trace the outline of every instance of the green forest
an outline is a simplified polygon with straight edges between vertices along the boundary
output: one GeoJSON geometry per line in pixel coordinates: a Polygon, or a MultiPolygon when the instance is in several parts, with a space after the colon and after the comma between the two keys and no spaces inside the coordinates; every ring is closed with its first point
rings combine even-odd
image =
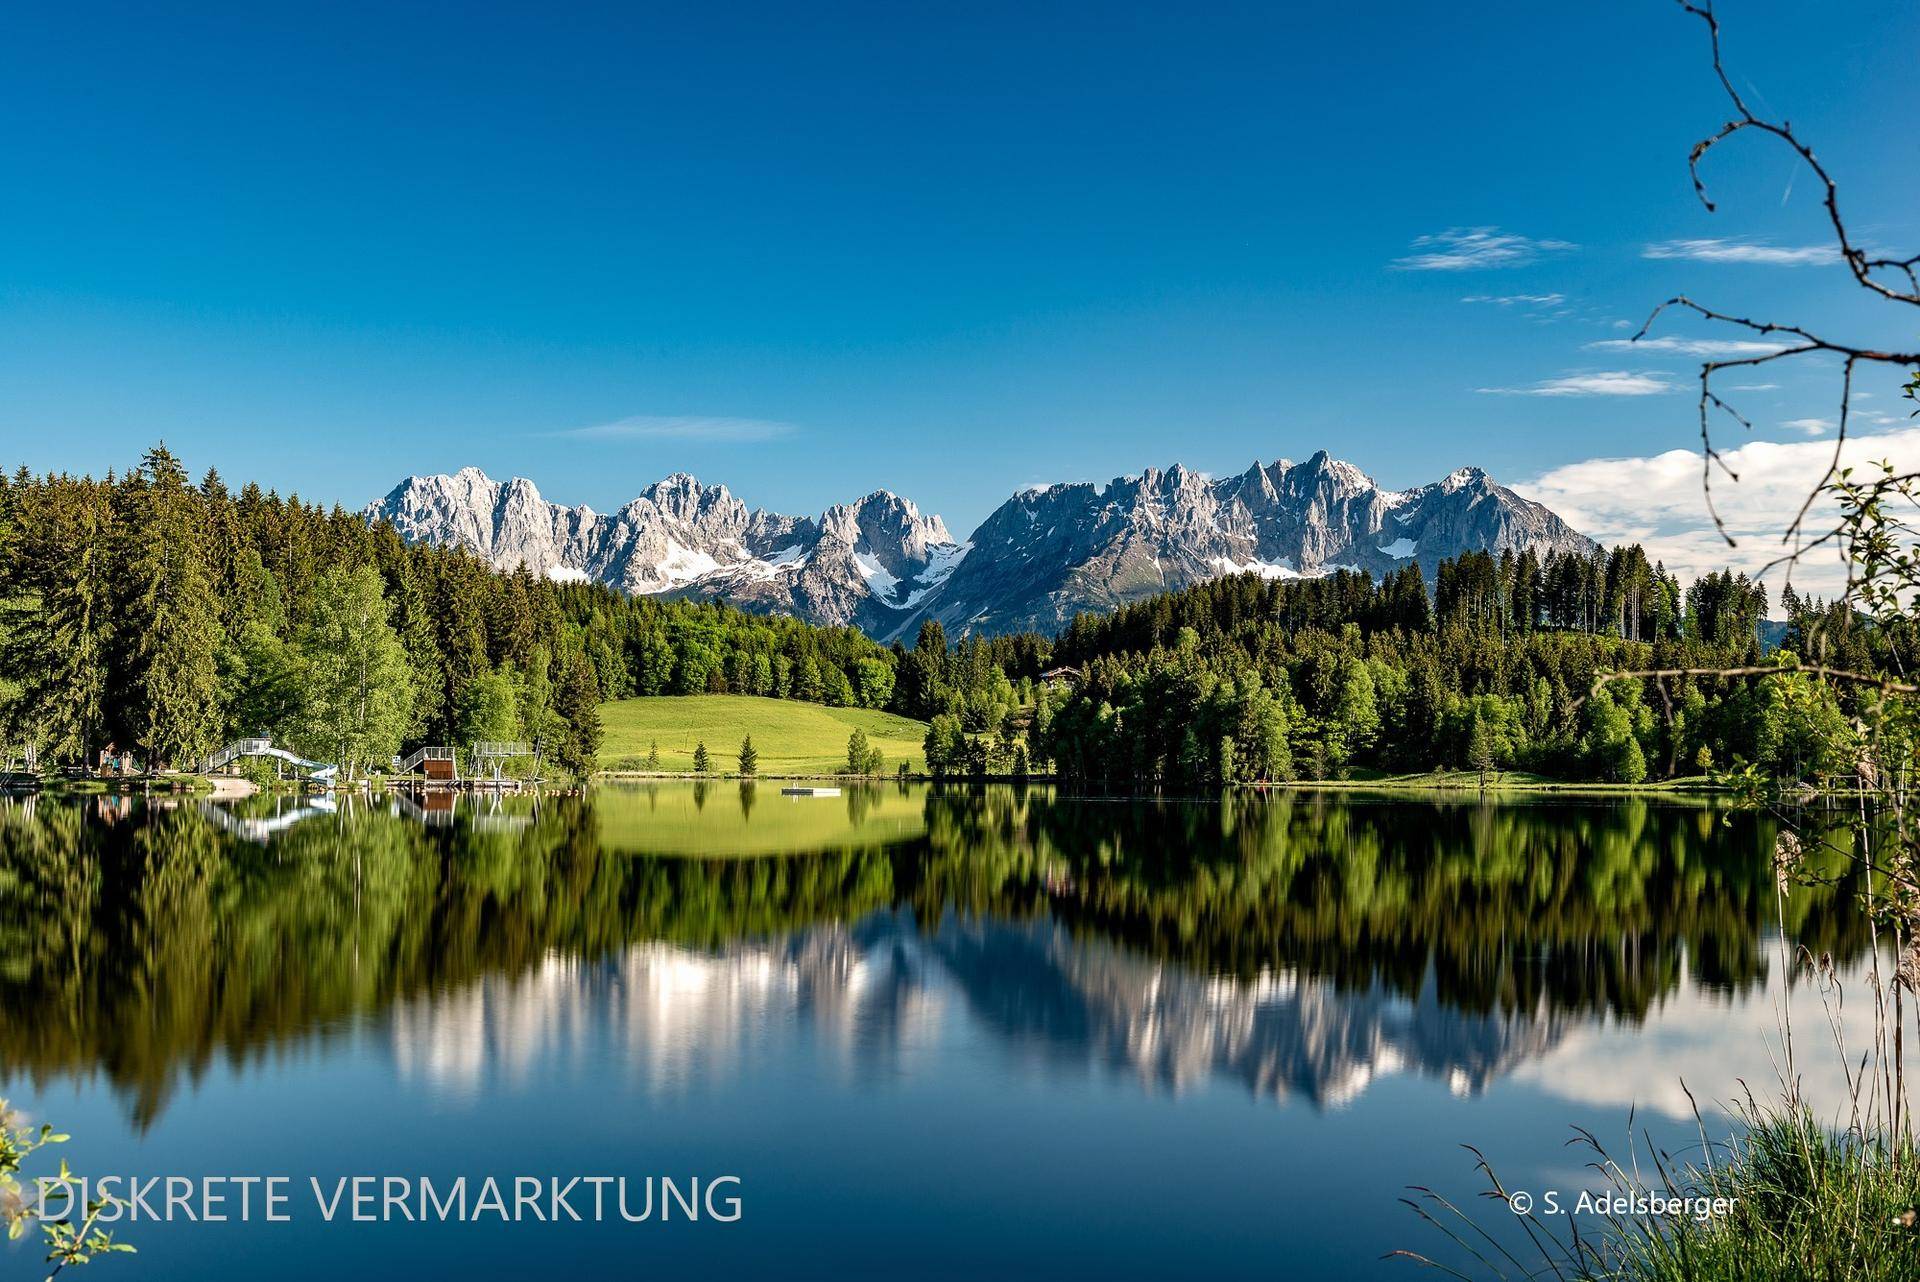
{"type": "Polygon", "coordinates": [[[498,574],[465,551],[405,543],[390,526],[247,486],[234,491],[213,471],[194,484],[182,462],[161,445],[125,473],[103,478],[17,474],[0,485],[0,756],[57,768],[92,768],[109,748],[146,770],[187,769],[236,736],[266,734],[355,778],[416,745],[523,740],[564,771],[583,776],[595,768],[601,700],[629,695],[739,690],[832,703],[882,707],[891,699],[895,657],[862,634],[690,603],[627,598],[599,585],[561,585],[524,572],[498,574]]]}
{"type": "Polygon", "coordinates": [[[1441,565],[1431,597],[1416,567],[1380,582],[1345,570],[1317,580],[1220,579],[1074,623],[1058,640],[1052,660],[1078,672],[1059,699],[1043,699],[1034,717],[1035,744],[1062,777],[1097,784],[1144,781],[1195,787],[1253,780],[1338,777],[1356,768],[1408,773],[1435,769],[1522,770],[1564,780],[1635,784],[1751,765],[1780,780],[1822,781],[1853,767],[1831,757],[1843,736],[1828,733],[1851,713],[1831,687],[1791,671],[1800,652],[1863,671],[1893,669],[1911,645],[1786,588],[1779,603],[1790,618],[1779,648],[1766,652],[1760,638],[1768,603],[1765,587],[1733,572],[1712,573],[1685,587],[1635,546],[1584,557],[1471,553],[1441,565]],[[1780,676],[1639,679],[1594,686],[1598,673],[1762,665],[1780,664],[1780,676]]]}
{"type": "Polygon", "coordinates": [[[1748,764],[1784,779],[1818,781],[1850,767],[1829,758],[1846,697],[1787,670],[1798,653],[1850,668],[1890,670],[1910,663],[1908,642],[1784,590],[1782,646],[1762,647],[1767,590],[1727,572],[1684,585],[1634,546],[1583,557],[1471,553],[1441,564],[1432,590],[1413,565],[1380,581],[1344,570],[1322,579],[1223,578],[1072,623],[1060,636],[949,637],[939,623],[924,624],[912,646],[708,603],[623,595],[606,587],[495,571],[464,550],[407,544],[389,525],[206,475],[199,482],[161,445],[121,475],[0,477],[0,760],[90,770],[109,752],[145,771],[189,769],[231,738],[262,733],[359,778],[418,745],[523,740],[558,769],[582,777],[595,769],[602,702],[642,695],[743,694],[882,710],[928,722],[926,764],[935,776],[1054,774],[1083,786],[1198,788],[1377,771],[1521,770],[1561,779],[1637,784],[1748,764]],[[1593,688],[1599,672],[1761,664],[1782,663],[1779,677],[1637,680],[1593,688]]]}

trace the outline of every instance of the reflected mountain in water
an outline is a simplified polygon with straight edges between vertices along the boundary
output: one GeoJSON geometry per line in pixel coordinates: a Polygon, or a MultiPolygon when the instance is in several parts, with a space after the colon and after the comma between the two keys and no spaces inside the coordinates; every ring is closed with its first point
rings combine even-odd
{"type": "Polygon", "coordinates": [[[717,955],[662,943],[637,945],[599,962],[553,954],[524,976],[487,976],[461,992],[407,1000],[394,1011],[390,1025],[393,1058],[402,1074],[457,1093],[500,1082],[522,1085],[566,1075],[570,1058],[583,1047],[615,1055],[649,1092],[673,1093],[693,1082],[731,1079],[749,1063],[757,1042],[781,1027],[802,1027],[825,1052],[861,1076],[904,1071],[916,1050],[933,1042],[945,1015],[945,998],[923,971],[924,958],[866,932],[826,926],[777,944],[740,945],[717,955]]]}
{"type": "MultiPolygon", "coordinates": [[[[650,1090],[748,1065],[762,1040],[799,1028],[853,1072],[896,1074],[957,1027],[985,1028],[1013,1061],[1052,1073],[1104,1071],[1168,1093],[1224,1080],[1262,1097],[1338,1105],[1384,1073],[1418,1072],[1474,1093],[1582,1026],[1641,1020],[1676,992],[1741,993],[1766,980],[1764,933],[1776,919],[1770,822],[1757,815],[1633,802],[1497,806],[1252,795],[1214,804],[1066,800],[1039,788],[933,789],[885,786],[808,808],[758,803],[751,788],[615,790],[494,805],[483,818],[429,824],[395,806],[347,806],[282,827],[265,848],[193,804],[0,802],[0,1079],[106,1076],[141,1121],[157,1116],[173,1091],[219,1061],[243,1067],[292,1045],[386,1036],[403,1073],[455,1090],[497,1074],[564,1073],[590,1050],[616,1057],[650,1090]]],[[[1784,924],[1795,940],[1844,962],[1868,946],[1844,867],[1828,883],[1794,888],[1784,924]]]]}
{"type": "Polygon", "coordinates": [[[1245,980],[1197,975],[1043,923],[1013,926],[949,919],[926,935],[907,916],[888,913],[855,927],[823,927],[778,943],[741,945],[713,954],[662,944],[641,945],[600,963],[554,955],[523,976],[486,978],[461,992],[404,1001],[389,1021],[393,1058],[401,1074],[456,1093],[552,1080],[584,1046],[619,1059],[649,1092],[673,1093],[693,1081],[726,1080],[751,1063],[757,1042],[785,1026],[801,1029],[844,1073],[867,1082],[898,1076],[951,1029],[947,1022],[961,1008],[993,1033],[1010,1058],[1041,1071],[1104,1070],[1154,1090],[1181,1094],[1216,1079],[1238,1083],[1257,1096],[1335,1106],[1357,1097],[1376,1076],[1411,1071],[1446,1080],[1458,1094],[1476,1093],[1510,1067],[1551,1049],[1564,1022],[1550,1011],[1462,1016],[1441,1006],[1431,986],[1411,999],[1378,986],[1360,993],[1287,972],[1245,980]]]}
{"type": "Polygon", "coordinates": [[[935,933],[930,946],[976,1016],[1002,1036],[1013,1055],[1050,1066],[1098,1065],[1136,1079],[1146,1088],[1179,1092],[1216,1078],[1238,1082],[1256,1096],[1304,1098],[1316,1106],[1339,1105],[1357,1096],[1376,1077],[1408,1070],[1448,1081],[1458,1093],[1477,1092],[1513,1064],[1542,1053],[1557,1041],[1562,1020],[1543,1004],[1530,1011],[1465,1013],[1442,1006],[1431,982],[1409,997],[1379,984],[1356,990],[1291,970],[1264,973],[1250,980],[1199,974],[1099,941],[1080,940],[1058,925],[948,924],[935,933]]]}

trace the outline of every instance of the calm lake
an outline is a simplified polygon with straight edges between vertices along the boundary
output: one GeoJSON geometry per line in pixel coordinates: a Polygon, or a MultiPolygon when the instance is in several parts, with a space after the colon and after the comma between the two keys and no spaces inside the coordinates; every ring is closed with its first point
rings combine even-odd
{"type": "MultiPolygon", "coordinates": [[[[1437,1277],[1382,1253],[1402,1247],[1453,1257],[1399,1200],[1414,1183],[1454,1193],[1501,1229],[1462,1143],[1482,1148],[1511,1189],[1591,1188],[1572,1125],[1624,1146],[1629,1116],[1676,1152],[1699,1141],[1682,1078],[1718,1125],[1742,1078],[1764,1094],[1777,1084],[1781,933],[1857,980],[1871,949],[1850,878],[1776,893],[1770,819],[1698,805],[1628,800],[1491,804],[1297,794],[1204,804],[1061,799],[1046,789],[875,787],[804,800],[733,783],[602,788],[584,797],[471,799],[425,811],[401,800],[146,804],[119,798],[0,801],[0,1081],[16,1107],[75,1135],[63,1153],[83,1174],[289,1176],[289,1222],[124,1224],[140,1252],[89,1269],[98,1282],[159,1278],[618,1277],[1437,1277]],[[737,1177],[738,1220],[667,1218],[601,1221],[325,1222],[310,1187],[358,1174],[434,1181],[624,1175],[637,1213],[645,1180],[737,1177]]],[[[1838,1056],[1801,1052],[1815,1098],[1839,1099],[1838,1056]]],[[[1793,985],[1795,1023],[1826,1030],[1815,983],[1793,985]]],[[[40,1256],[29,1239],[0,1258],[23,1276],[40,1256]]]]}

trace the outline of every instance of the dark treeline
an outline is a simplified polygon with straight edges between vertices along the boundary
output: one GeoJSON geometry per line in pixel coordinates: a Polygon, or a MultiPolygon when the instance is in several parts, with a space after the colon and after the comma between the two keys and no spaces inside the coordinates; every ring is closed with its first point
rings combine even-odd
{"type": "MultiPolygon", "coordinates": [[[[1066,777],[1096,784],[1207,787],[1233,782],[1341,775],[1354,766],[1399,771],[1522,769],[1562,778],[1632,783],[1749,762],[1782,779],[1814,779],[1851,768],[1831,759],[1829,728],[1849,712],[1829,689],[1801,677],[1620,682],[1593,689],[1599,671],[1746,666],[1764,661],[1758,628],[1768,609],[1765,587],[1733,572],[1711,573],[1685,588],[1635,546],[1588,557],[1469,554],[1441,565],[1431,598],[1418,568],[1409,567],[1376,584],[1367,575],[1342,571],[1322,579],[1273,581],[1247,576],[1216,580],[1074,623],[1059,639],[1052,661],[1075,669],[1075,677],[1035,711],[1035,752],[1066,777]]],[[[1831,636],[1861,664],[1890,664],[1890,643],[1789,592],[1789,645],[1827,647],[1831,636]]]]}
{"type": "Polygon", "coordinates": [[[29,476],[0,482],[0,722],[10,751],[28,747],[47,766],[93,766],[105,749],[142,769],[188,768],[219,744],[239,735],[267,734],[352,773],[378,766],[410,742],[448,742],[459,730],[490,739],[539,741],[548,758],[575,772],[588,768],[597,745],[599,688],[580,627],[555,589],[524,576],[496,576],[462,553],[405,545],[391,528],[248,486],[235,493],[212,471],[195,485],[176,456],[158,446],[120,477],[29,476]]]}

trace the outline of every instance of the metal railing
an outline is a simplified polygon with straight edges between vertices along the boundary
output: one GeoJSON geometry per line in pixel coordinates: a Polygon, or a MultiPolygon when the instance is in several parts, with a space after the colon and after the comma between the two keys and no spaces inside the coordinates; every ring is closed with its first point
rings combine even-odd
{"type": "Polygon", "coordinates": [[[424,761],[451,761],[455,759],[456,751],[452,746],[423,746],[404,758],[395,757],[392,770],[396,773],[406,773],[416,768],[424,761]]]}

